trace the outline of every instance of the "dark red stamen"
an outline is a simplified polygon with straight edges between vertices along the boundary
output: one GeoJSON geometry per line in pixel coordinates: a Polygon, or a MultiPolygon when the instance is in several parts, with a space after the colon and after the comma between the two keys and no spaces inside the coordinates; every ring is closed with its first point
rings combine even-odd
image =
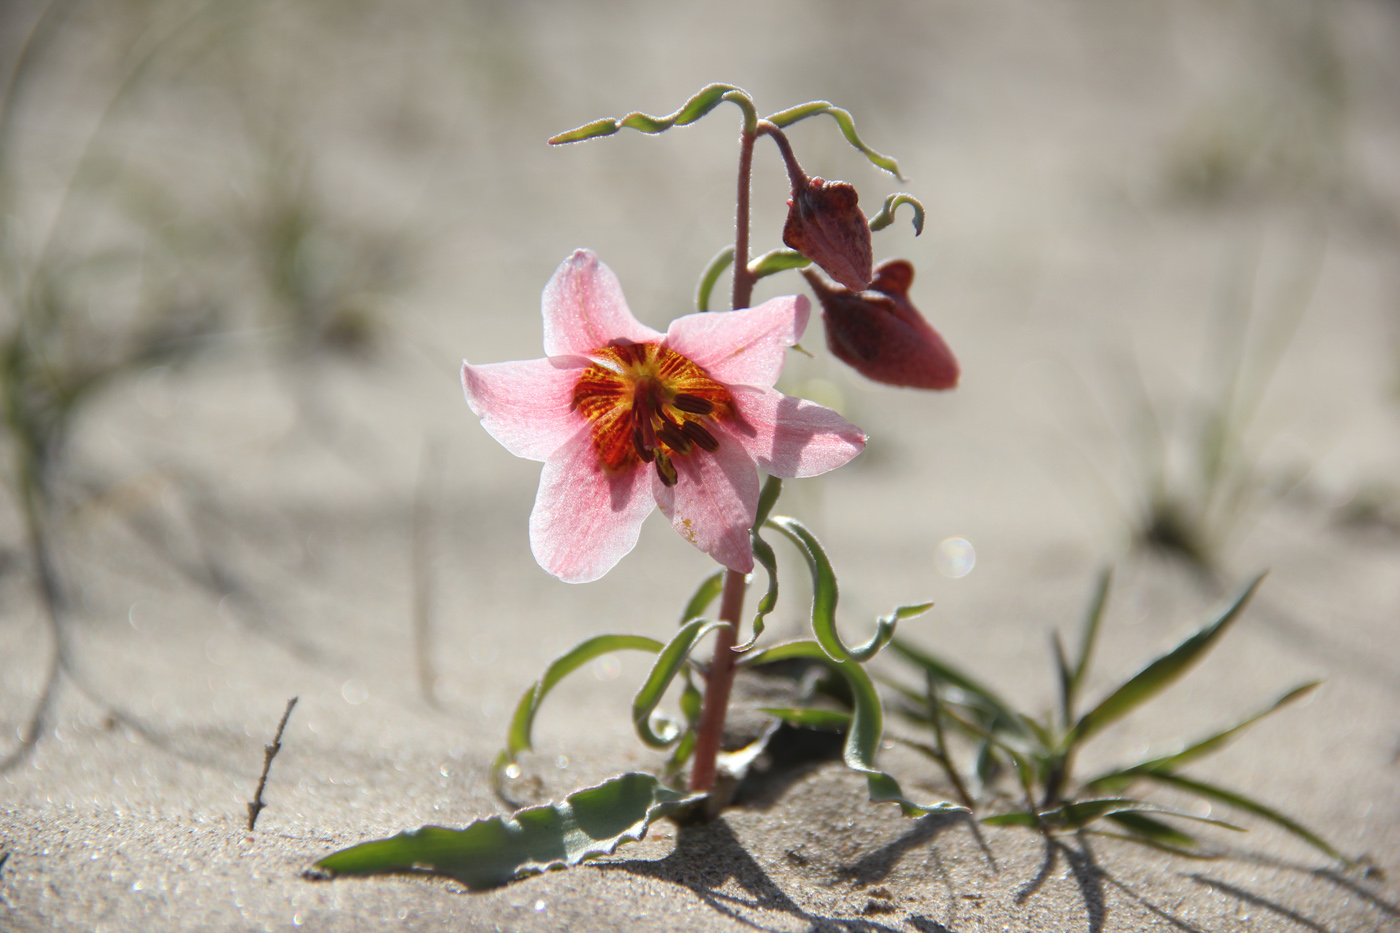
{"type": "Polygon", "coordinates": [[[680,393],[675,396],[672,403],[676,408],[684,412],[702,415],[708,415],[712,413],[715,407],[713,403],[703,398],[691,394],[680,393]]]}
{"type": "Polygon", "coordinates": [[[658,437],[677,454],[688,454],[692,448],[692,443],[680,427],[668,421],[662,424],[657,430],[658,437]]]}
{"type": "Polygon", "coordinates": [[[707,452],[715,452],[720,446],[718,440],[705,428],[697,422],[687,420],[681,426],[681,430],[685,437],[707,452]]]}

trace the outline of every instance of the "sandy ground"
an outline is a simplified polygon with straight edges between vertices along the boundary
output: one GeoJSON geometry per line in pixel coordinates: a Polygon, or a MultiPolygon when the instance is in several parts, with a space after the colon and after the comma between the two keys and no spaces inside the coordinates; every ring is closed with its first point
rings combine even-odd
{"type": "MultiPolygon", "coordinates": [[[[118,383],[81,413],[64,468],[60,543],[67,667],[40,742],[0,779],[0,930],[570,929],[593,930],[1306,930],[1339,933],[1400,928],[1400,550],[1394,480],[1400,459],[1396,314],[1400,304],[1400,7],[1387,2],[951,2],[608,5],[250,6],[242,17],[156,5],[75,13],[17,112],[22,221],[44,231],[89,132],[130,177],[156,178],[186,213],[236,225],[262,203],[246,98],[310,178],[336,275],[357,272],[357,243],[391,242],[404,258],[398,274],[362,288],[381,329],[368,361],[278,349],[286,327],[235,301],[236,334],[182,367],[158,367],[118,383]],[[1367,877],[1252,819],[1248,835],[1210,834],[1217,860],[1191,860],[1100,837],[1043,838],[867,805],[862,782],[835,763],[807,765],[704,828],[664,826],[611,859],[478,894],[435,877],[303,881],[300,871],[333,849],[427,823],[457,825],[500,810],[486,776],[516,699],[552,656],[602,630],[664,635],[707,563],[656,518],[613,574],[582,588],[555,582],[531,560],[525,527],[539,470],[495,446],[461,401],[457,363],[540,356],[538,290],[571,248],[588,245],[617,270],[637,315],[657,327],[687,308],[698,272],[728,236],[735,113],[655,139],[632,134],[560,151],[541,144],[550,134],[607,113],[667,111],[715,79],[745,86],[769,111],[821,96],[851,110],[869,143],[896,156],[930,214],[918,241],[903,220],[876,238],[877,257],[909,256],[920,270],[913,297],[961,357],[964,385],[940,397],[876,388],[827,359],[793,358],[783,386],[840,406],[872,439],[851,468],[792,488],[782,505],[819,531],[843,580],[844,626],[853,633],[898,602],[937,601],[908,631],[1038,712],[1055,701],[1047,633],[1072,633],[1101,565],[1119,570],[1090,693],[1095,696],[1202,620],[1219,597],[1265,568],[1271,575],[1240,625],[1191,677],[1093,743],[1086,770],[1221,727],[1308,678],[1325,686],[1192,772],[1252,792],[1376,867],[1367,877]],[[1131,545],[1158,472],[1191,503],[1192,432],[1240,358],[1261,402],[1240,433],[1241,517],[1214,524],[1215,577],[1131,545]],[[107,121],[93,102],[149,22],[185,24],[107,121]],[[298,696],[253,834],[245,815],[278,716],[298,696]],[[935,569],[938,543],[953,536],[974,544],[976,566],[956,579],[935,569]],[[422,692],[414,619],[427,619],[435,703],[422,692]],[[1161,450],[1144,426],[1159,415],[1161,450]]],[[[623,656],[565,682],[543,714],[521,792],[540,800],[658,761],[632,737],[627,710],[645,667],[623,656]]],[[[28,722],[54,652],[13,510],[4,512],[0,591],[0,722],[7,751],[28,722]]],[[[792,133],[808,172],[853,180],[870,206],[898,188],[815,121],[792,133]]],[[[760,151],[755,245],[776,246],[785,194],[777,161],[760,151]]],[[[252,263],[225,234],[190,241],[192,274],[216,283],[252,263]]],[[[883,760],[917,797],[947,794],[929,766],[895,749],[883,760]]],[[[790,578],[772,637],[798,634],[806,596],[790,578]]],[[[5,15],[7,56],[39,9],[22,3],[5,15]]],[[[764,283],[765,296],[797,288],[781,277],[764,283]]]]}

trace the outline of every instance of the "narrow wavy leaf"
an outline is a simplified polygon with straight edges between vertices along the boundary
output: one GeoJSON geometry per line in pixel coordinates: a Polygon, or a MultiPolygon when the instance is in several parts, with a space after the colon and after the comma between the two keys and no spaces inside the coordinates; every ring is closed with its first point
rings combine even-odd
{"type": "Polygon", "coordinates": [[[629,773],[567,796],[560,804],[526,808],[511,815],[481,819],[460,830],[431,826],[347,848],[318,861],[308,874],[315,878],[406,872],[429,872],[450,876],[472,889],[486,889],[553,868],[576,865],[591,858],[611,854],[621,844],[642,839],[653,822],[705,796],[672,791],[651,774],[629,773]]]}
{"type": "Polygon", "coordinates": [[[811,259],[794,250],[781,248],[773,250],[758,257],[749,263],[749,272],[758,280],[786,270],[804,268],[811,264],[811,259]]]}
{"type": "Polygon", "coordinates": [[[836,629],[835,613],[839,597],[837,580],[830,562],[816,537],[800,522],[787,516],[774,516],[765,524],[777,530],[795,544],[806,560],[812,580],[813,597],[811,619],[816,639],[831,660],[838,662],[852,660],[863,663],[869,660],[892,639],[898,622],[927,612],[934,604],[926,603],[897,607],[891,615],[878,618],[875,635],[865,644],[849,649],[841,640],[836,629]]]}
{"type": "Polygon", "coordinates": [[[883,155],[866,145],[857,134],[852,116],[848,111],[837,107],[826,101],[814,101],[781,111],[765,118],[780,128],[785,128],[807,118],[822,114],[828,114],[836,121],[843,135],[850,144],[865,155],[871,163],[893,175],[901,181],[905,180],[900,173],[897,163],[893,158],[883,155]]]}
{"type": "Polygon", "coordinates": [[[752,635],[749,641],[737,646],[733,650],[740,653],[746,652],[752,649],[765,629],[765,619],[776,607],[779,591],[776,558],[771,546],[756,533],[752,533],[751,541],[755,562],[763,567],[767,575],[768,588],[758,602],[752,622],[752,635]]]}
{"type": "Polygon", "coordinates": [[[883,732],[883,711],[879,697],[869,676],[859,664],[853,661],[834,662],[818,642],[804,640],[771,647],[741,659],[739,665],[749,667],[797,658],[822,661],[846,678],[853,697],[853,711],[843,753],[847,767],[865,776],[871,802],[895,802],[906,816],[915,817],[935,812],[966,811],[963,807],[945,801],[932,804],[917,804],[906,798],[899,784],[893,777],[875,768],[875,760],[883,732]]]}
{"type": "Polygon", "coordinates": [[[880,212],[870,218],[868,224],[870,231],[879,231],[891,225],[895,218],[895,211],[900,205],[909,204],[915,213],[912,222],[917,236],[922,234],[925,218],[925,211],[921,202],[913,196],[906,193],[896,193],[888,196],[880,212]]]}
{"type": "Polygon", "coordinates": [[[1144,778],[1220,802],[1255,815],[1275,824],[1333,858],[1348,864],[1352,862],[1319,836],[1278,811],[1242,794],[1205,782],[1166,772],[1145,772],[1144,778]]]}
{"type": "Polygon", "coordinates": [[[696,304],[698,312],[708,312],[710,299],[715,285],[722,274],[732,263],[734,258],[734,245],[729,245],[719,251],[712,259],[703,274],[697,289],[696,304]]]}
{"type": "Polygon", "coordinates": [[[752,102],[742,90],[731,85],[712,84],[704,88],[672,114],[658,117],[639,112],[630,113],[621,118],[603,118],[557,135],[547,140],[550,145],[566,144],[614,134],[623,128],[631,128],[647,134],[657,134],[673,127],[687,125],[700,119],[725,101],[735,102],[745,111],[746,127],[756,124],[756,117],[752,102]]]}
{"type": "Polygon", "coordinates": [[[1071,747],[1126,715],[1176,681],[1211,648],[1240,614],[1263,579],[1262,574],[1245,588],[1215,620],[1186,639],[1170,651],[1154,660],[1132,677],[1094,708],[1081,717],[1066,739],[1066,747],[1071,747]]]}
{"type": "Polygon", "coordinates": [[[645,636],[627,635],[601,635],[586,640],[550,663],[541,679],[526,692],[517,706],[508,730],[506,747],[498,756],[493,765],[493,778],[499,794],[501,790],[500,780],[502,769],[515,762],[520,753],[532,749],[531,738],[533,722],[546,696],[559,682],[585,664],[597,658],[617,651],[636,650],[658,653],[664,646],[662,642],[645,636]]]}
{"type": "Polygon", "coordinates": [[[725,571],[721,569],[710,575],[700,584],[683,611],[679,624],[684,625],[703,616],[709,607],[722,591],[725,571]]]}
{"type": "Polygon", "coordinates": [[[690,652],[698,640],[713,630],[723,627],[729,623],[696,619],[686,624],[660,652],[649,676],[636,695],[633,706],[633,719],[636,732],[643,743],[655,748],[666,748],[679,740],[684,731],[683,725],[659,714],[653,715],[664,693],[684,665],[690,652]]]}
{"type": "Polygon", "coordinates": [[[1150,771],[1173,771],[1216,751],[1258,721],[1287,705],[1307,695],[1320,685],[1322,681],[1313,681],[1294,688],[1283,695],[1268,707],[1242,720],[1233,726],[1192,743],[1179,751],[1148,760],[1129,767],[1108,772],[1087,782],[1085,786],[1100,790],[1111,791],[1124,788],[1150,771]]]}
{"type": "Polygon", "coordinates": [[[769,475],[766,479],[760,493],[756,514],[756,518],[752,530],[756,533],[763,526],[780,497],[783,484],[781,478],[769,475]]]}
{"type": "Polygon", "coordinates": [[[842,732],[849,728],[852,718],[850,714],[832,710],[805,708],[781,708],[761,707],[759,711],[775,717],[788,724],[801,728],[833,732],[842,732]]]}

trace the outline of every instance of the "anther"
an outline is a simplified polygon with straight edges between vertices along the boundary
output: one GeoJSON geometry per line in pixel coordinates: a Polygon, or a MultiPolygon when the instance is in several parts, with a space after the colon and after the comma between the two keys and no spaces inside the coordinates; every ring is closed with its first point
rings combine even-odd
{"type": "Polygon", "coordinates": [[[656,430],[658,438],[663,441],[673,450],[679,454],[689,453],[692,447],[692,443],[683,430],[672,423],[668,421],[662,423],[656,430]]]}
{"type": "Polygon", "coordinates": [[[684,436],[702,449],[708,452],[715,452],[720,446],[718,440],[705,428],[697,422],[688,420],[682,424],[680,429],[684,436]]]}
{"type": "Polygon", "coordinates": [[[674,487],[678,480],[677,471],[667,455],[663,452],[657,451],[655,456],[654,467],[663,484],[668,487],[674,487]]]}
{"type": "Polygon", "coordinates": [[[708,415],[712,413],[715,407],[713,403],[701,397],[689,394],[682,393],[676,395],[672,401],[673,406],[682,411],[693,414],[708,415]]]}

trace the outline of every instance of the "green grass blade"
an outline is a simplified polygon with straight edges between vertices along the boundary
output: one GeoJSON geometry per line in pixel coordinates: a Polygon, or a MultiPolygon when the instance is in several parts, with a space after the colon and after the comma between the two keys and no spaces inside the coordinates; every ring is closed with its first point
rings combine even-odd
{"type": "Polygon", "coordinates": [[[658,134],[672,127],[688,125],[700,119],[726,100],[738,104],[745,113],[746,128],[757,123],[752,101],[739,89],[731,85],[711,84],[704,88],[672,114],[660,117],[634,112],[620,118],[603,118],[557,135],[547,140],[550,145],[566,144],[614,134],[623,127],[634,129],[647,134],[658,134]]]}
{"type": "Polygon", "coordinates": [[[1166,772],[1146,772],[1142,776],[1147,779],[1217,801],[1255,815],[1277,825],[1333,858],[1348,864],[1352,861],[1339,852],[1319,836],[1278,811],[1239,793],[1205,782],[1166,772]]]}
{"type": "Polygon", "coordinates": [[[1173,771],[1216,751],[1258,721],[1287,705],[1305,696],[1320,685],[1322,681],[1314,681],[1296,687],[1281,696],[1270,706],[1244,719],[1227,729],[1215,733],[1189,745],[1177,752],[1157,757],[1129,767],[1109,772],[1088,782],[1086,786],[1107,790],[1126,786],[1149,771],[1173,771]]]}
{"type": "Polygon", "coordinates": [[[734,248],[732,244],[720,250],[710,262],[702,276],[697,289],[696,300],[696,307],[699,312],[709,312],[709,303],[714,287],[722,273],[732,264],[734,256],[734,248]]]}
{"type": "Polygon", "coordinates": [[[844,748],[843,757],[847,767],[865,776],[871,802],[894,802],[906,816],[915,817],[934,812],[967,811],[962,807],[947,801],[930,804],[918,804],[906,798],[899,784],[893,777],[875,768],[875,760],[883,732],[883,707],[869,675],[855,661],[833,662],[818,642],[805,640],[775,646],[745,657],[739,664],[748,667],[797,658],[822,661],[844,676],[852,692],[853,710],[844,748]]]}
{"type": "Polygon", "coordinates": [[[774,516],[765,523],[792,541],[806,560],[812,580],[813,593],[811,619],[815,637],[830,659],[838,663],[850,660],[862,663],[869,660],[892,639],[898,622],[922,614],[932,607],[932,603],[898,606],[891,615],[878,618],[876,633],[864,644],[849,649],[842,641],[836,630],[835,613],[839,597],[837,580],[829,560],[817,539],[801,522],[786,516],[774,516]]]}
{"type": "Polygon", "coordinates": [[[618,651],[637,650],[658,653],[665,647],[662,642],[645,636],[627,635],[601,635],[586,640],[550,663],[541,679],[524,694],[515,711],[508,729],[506,746],[494,763],[493,776],[499,787],[501,769],[515,761],[521,752],[532,749],[531,738],[533,722],[546,696],[559,682],[585,664],[601,656],[618,651]]]}
{"type": "Polygon", "coordinates": [[[1197,840],[1192,836],[1166,823],[1149,816],[1140,811],[1123,811],[1107,815],[1107,819],[1118,824],[1131,833],[1158,845],[1176,849],[1191,849],[1197,846],[1197,840]]]}
{"type": "Polygon", "coordinates": [[[1066,715],[1066,723],[1072,721],[1074,708],[1088,674],[1112,583],[1112,568],[1105,568],[1101,573],[1082,628],[1078,656],[1070,679],[1067,693],[1066,706],[1069,711],[1066,715]]]}
{"type": "Polygon", "coordinates": [[[705,615],[706,611],[722,591],[725,571],[721,569],[706,578],[697,589],[683,611],[679,624],[684,625],[705,615]]]}
{"type": "Polygon", "coordinates": [[[1068,728],[1073,719],[1073,672],[1070,668],[1064,649],[1063,644],[1057,632],[1051,631],[1051,644],[1052,654],[1055,661],[1059,689],[1061,718],[1064,728],[1068,728]]]}
{"type": "Polygon", "coordinates": [[[1096,706],[1079,719],[1067,739],[1067,746],[1072,746],[1126,715],[1176,681],[1211,648],[1240,614],[1263,579],[1262,574],[1245,588],[1216,620],[1193,634],[1170,651],[1151,662],[1096,706]]]}
{"type": "Polygon", "coordinates": [[[866,145],[857,134],[852,117],[848,111],[837,107],[826,101],[814,101],[781,111],[765,118],[780,128],[784,128],[809,117],[826,113],[835,119],[843,135],[850,144],[865,155],[871,163],[893,175],[901,181],[905,180],[899,171],[897,163],[893,158],[883,155],[866,145]]]}
{"type": "Polygon", "coordinates": [[[527,808],[514,814],[481,819],[460,830],[431,826],[343,849],[317,862],[313,871],[319,877],[426,871],[450,876],[472,889],[487,889],[555,867],[570,866],[613,852],[623,843],[642,839],[652,822],[703,797],[671,790],[652,775],[630,773],[569,795],[560,804],[527,808]]]}
{"type": "Polygon", "coordinates": [[[1052,810],[1039,813],[1040,819],[1047,826],[1071,830],[1079,829],[1098,819],[1118,814],[1146,814],[1170,816],[1243,832],[1243,828],[1224,821],[1200,816],[1187,812],[1152,805],[1136,799],[1120,797],[1074,801],[1052,810]]]}
{"type": "Polygon", "coordinates": [[[666,748],[679,740],[685,729],[680,724],[654,712],[666,690],[683,667],[690,652],[699,639],[714,630],[729,624],[698,619],[685,624],[660,652],[650,674],[636,695],[633,706],[634,728],[642,742],[654,748],[666,748]]]}
{"type": "Polygon", "coordinates": [[[887,196],[881,211],[869,220],[868,224],[870,231],[879,231],[892,224],[896,210],[900,205],[909,204],[915,213],[912,222],[917,236],[921,235],[925,219],[925,211],[921,202],[913,196],[906,193],[897,193],[887,196]]]}
{"type": "Polygon", "coordinates": [[[926,651],[915,647],[905,639],[896,638],[891,641],[890,648],[894,653],[918,667],[925,673],[932,676],[939,682],[956,688],[964,694],[965,705],[972,706],[987,714],[990,726],[1001,725],[1021,732],[1021,716],[995,692],[950,663],[926,651]]]}

